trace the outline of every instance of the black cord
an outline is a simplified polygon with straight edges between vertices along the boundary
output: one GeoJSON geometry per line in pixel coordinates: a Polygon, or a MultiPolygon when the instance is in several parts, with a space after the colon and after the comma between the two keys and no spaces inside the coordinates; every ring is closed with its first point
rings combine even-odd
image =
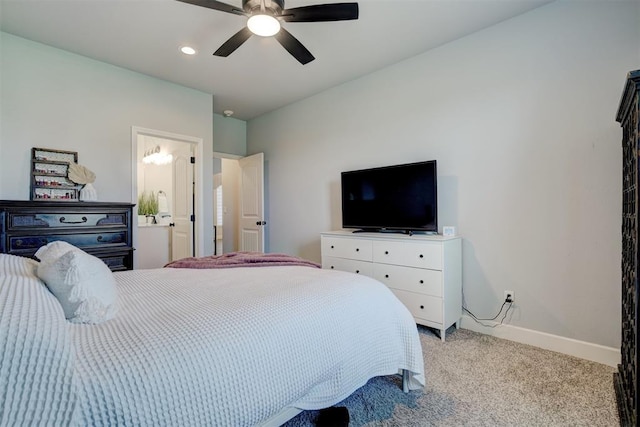
{"type": "Polygon", "coordinates": [[[469,310],[463,305],[463,310],[469,314],[470,314],[473,319],[478,323],[486,327],[494,328],[500,325],[502,325],[507,316],[508,312],[511,310],[513,302],[509,301],[504,301],[498,313],[492,318],[478,318],[469,310]],[[498,318],[502,312],[506,304],[509,304],[500,322],[500,323],[492,325],[486,325],[480,321],[492,321],[498,318]]]}
{"type": "Polygon", "coordinates": [[[509,302],[505,301],[502,305],[497,315],[492,318],[479,318],[477,317],[470,311],[465,307],[462,308],[471,315],[474,319],[484,321],[491,321],[496,319],[501,313],[504,307],[507,303],[511,304],[511,302],[509,302]]]}

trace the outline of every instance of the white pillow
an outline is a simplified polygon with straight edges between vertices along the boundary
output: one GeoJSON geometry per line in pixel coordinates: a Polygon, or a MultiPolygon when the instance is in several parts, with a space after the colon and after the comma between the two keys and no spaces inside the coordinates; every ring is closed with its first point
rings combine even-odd
{"type": "Polygon", "coordinates": [[[61,257],[63,255],[69,251],[72,250],[83,252],[82,250],[65,241],[55,241],[41,247],[36,251],[35,256],[42,261],[46,258],[51,261],[61,257]]]}
{"type": "Polygon", "coordinates": [[[71,245],[72,249],[59,256],[61,250],[65,245],[53,244],[62,242],[54,242],[50,248],[44,250],[40,249],[36,255],[41,261],[38,267],[37,274],[59,301],[68,320],[75,323],[100,323],[114,317],[117,311],[117,293],[115,277],[103,261],[71,245]]]}

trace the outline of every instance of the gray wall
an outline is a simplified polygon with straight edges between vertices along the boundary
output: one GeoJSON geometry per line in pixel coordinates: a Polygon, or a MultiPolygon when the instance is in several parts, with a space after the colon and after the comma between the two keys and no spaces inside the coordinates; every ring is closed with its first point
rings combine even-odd
{"type": "Polygon", "coordinates": [[[214,134],[213,147],[213,151],[217,153],[222,153],[240,156],[246,156],[247,142],[247,125],[246,121],[241,120],[231,117],[227,117],[217,114],[213,114],[213,121],[214,134]]]}
{"type": "Polygon", "coordinates": [[[136,126],[202,138],[204,143],[203,176],[202,190],[204,197],[204,235],[197,238],[202,239],[205,254],[212,253],[213,223],[212,208],[212,95],[173,84],[4,33],[0,33],[1,110],[0,115],[0,199],[29,200],[30,148],[39,147],[78,151],[79,163],[97,173],[95,185],[100,201],[132,201],[131,127],[136,126]]]}
{"type": "Polygon", "coordinates": [[[465,303],[477,316],[490,317],[498,311],[506,289],[515,291],[517,306],[509,324],[616,348],[620,341],[621,131],[614,118],[627,71],[640,68],[640,3],[627,1],[605,2],[559,1],[248,122],[248,154],[264,152],[267,162],[270,249],[320,261],[319,232],[341,227],[340,171],[433,159],[439,161],[439,225],[456,225],[463,238],[463,277],[465,303]]]}

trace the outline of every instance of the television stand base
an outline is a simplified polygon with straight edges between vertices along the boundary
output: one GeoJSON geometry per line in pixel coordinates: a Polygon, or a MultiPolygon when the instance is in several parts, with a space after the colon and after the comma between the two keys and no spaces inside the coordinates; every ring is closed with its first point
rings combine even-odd
{"type": "Polygon", "coordinates": [[[431,231],[411,230],[400,230],[380,228],[378,229],[358,229],[351,232],[354,233],[385,233],[406,234],[410,236],[415,234],[424,235],[436,235],[439,233],[431,231]]]}

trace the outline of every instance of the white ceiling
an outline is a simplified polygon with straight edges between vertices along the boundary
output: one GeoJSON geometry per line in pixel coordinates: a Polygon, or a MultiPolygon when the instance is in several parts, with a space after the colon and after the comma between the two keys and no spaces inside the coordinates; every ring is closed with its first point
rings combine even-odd
{"type": "MultiPolygon", "coordinates": [[[[254,36],[226,59],[211,55],[220,45],[244,26],[247,18],[171,0],[0,0],[0,27],[2,31],[212,94],[214,98],[214,112],[222,114],[226,108],[235,111],[234,117],[247,120],[472,33],[550,2],[550,0],[359,0],[360,18],[355,21],[312,23],[284,23],[285,27],[312,52],[316,60],[302,66],[273,39],[254,36]],[[184,45],[193,46],[199,53],[194,56],[183,55],[178,48],[184,45]]],[[[336,1],[310,0],[288,0],[284,7],[289,8],[336,1]]],[[[227,3],[240,7],[242,0],[228,0],[227,3]]]]}

